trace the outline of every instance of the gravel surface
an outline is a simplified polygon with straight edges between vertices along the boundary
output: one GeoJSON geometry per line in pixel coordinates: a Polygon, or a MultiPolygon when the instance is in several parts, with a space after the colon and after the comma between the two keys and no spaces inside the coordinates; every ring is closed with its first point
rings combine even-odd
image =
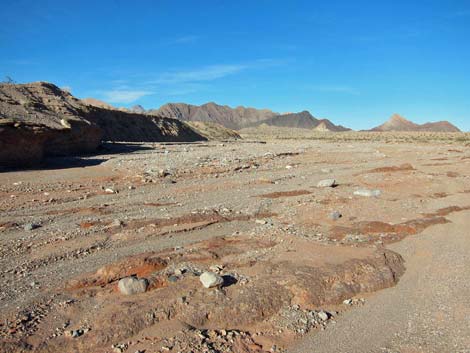
{"type": "Polygon", "coordinates": [[[431,227],[418,237],[411,237],[391,247],[405,257],[407,269],[397,286],[382,291],[367,300],[367,304],[347,312],[337,324],[329,326],[327,330],[319,332],[305,338],[290,352],[346,352],[350,353],[357,352],[470,352],[470,274],[468,270],[470,263],[470,240],[468,231],[470,224],[470,212],[466,211],[449,216],[451,223],[431,227]]]}

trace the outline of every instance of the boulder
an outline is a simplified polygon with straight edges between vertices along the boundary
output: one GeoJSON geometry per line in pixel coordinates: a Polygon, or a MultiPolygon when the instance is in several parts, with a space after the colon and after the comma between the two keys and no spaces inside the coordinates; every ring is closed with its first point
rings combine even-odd
{"type": "Polygon", "coordinates": [[[333,187],[337,185],[336,180],[334,179],[326,179],[318,182],[317,187],[323,188],[326,187],[333,187]]]}
{"type": "Polygon", "coordinates": [[[199,278],[203,286],[206,288],[218,287],[222,285],[224,281],[223,282],[223,278],[219,275],[213,272],[205,272],[201,274],[199,278]]]}
{"type": "Polygon", "coordinates": [[[121,293],[125,295],[132,295],[146,292],[146,291],[148,287],[149,283],[147,279],[143,278],[138,279],[137,277],[133,276],[129,277],[127,277],[120,280],[118,284],[118,288],[120,292],[121,293]]]}

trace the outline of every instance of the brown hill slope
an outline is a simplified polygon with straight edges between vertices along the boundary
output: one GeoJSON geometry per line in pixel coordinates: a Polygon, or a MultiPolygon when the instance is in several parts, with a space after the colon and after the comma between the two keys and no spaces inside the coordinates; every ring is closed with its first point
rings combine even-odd
{"type": "Polygon", "coordinates": [[[227,128],[221,125],[216,123],[206,122],[192,121],[194,122],[186,122],[188,125],[201,135],[210,140],[222,141],[227,140],[234,140],[241,139],[241,136],[235,131],[227,128]]]}
{"type": "Polygon", "coordinates": [[[443,121],[431,123],[427,123],[420,125],[412,122],[397,114],[394,114],[388,121],[383,124],[372,129],[369,131],[418,131],[441,132],[460,132],[460,129],[450,123],[446,121],[443,121]]]}
{"type": "Polygon", "coordinates": [[[260,109],[241,107],[232,108],[228,106],[222,106],[211,102],[199,106],[182,103],[172,103],[166,104],[156,110],[150,110],[149,114],[165,117],[170,117],[179,119],[185,121],[193,121],[212,122],[217,123],[228,128],[237,130],[254,123],[268,119],[277,115],[277,114],[267,109],[260,109]]]}

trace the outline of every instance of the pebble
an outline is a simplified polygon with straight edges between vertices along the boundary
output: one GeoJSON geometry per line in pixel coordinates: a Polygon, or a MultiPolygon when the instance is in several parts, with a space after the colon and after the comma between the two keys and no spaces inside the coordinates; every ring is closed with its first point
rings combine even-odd
{"type": "Polygon", "coordinates": [[[123,226],[123,222],[121,220],[117,219],[114,220],[114,221],[110,223],[108,227],[121,227],[123,226]]]}
{"type": "Polygon", "coordinates": [[[219,265],[213,265],[209,267],[210,270],[215,273],[220,273],[224,268],[223,266],[219,265]]]}
{"type": "Polygon", "coordinates": [[[84,333],[83,330],[79,329],[78,330],[74,330],[68,331],[66,332],[66,336],[68,336],[74,338],[80,337],[84,333]]]}
{"type": "Polygon", "coordinates": [[[177,282],[179,278],[178,277],[174,275],[170,275],[168,278],[168,281],[171,282],[177,282]]]}
{"type": "Polygon", "coordinates": [[[202,284],[205,288],[220,287],[223,283],[223,278],[219,275],[215,273],[211,272],[205,272],[201,274],[199,278],[202,284]]]}
{"type": "Polygon", "coordinates": [[[342,216],[342,215],[339,211],[335,211],[331,213],[330,212],[329,218],[333,220],[337,220],[341,218],[342,216]]]}
{"type": "Polygon", "coordinates": [[[378,197],[381,195],[381,191],[379,190],[359,189],[361,190],[356,190],[354,193],[354,195],[358,196],[369,197],[378,197]]]}
{"type": "Polygon", "coordinates": [[[267,224],[267,221],[262,219],[256,219],[255,222],[257,224],[259,224],[263,225],[267,224]]]}
{"type": "Polygon", "coordinates": [[[318,182],[317,187],[332,187],[337,186],[336,180],[334,179],[326,179],[324,180],[320,180],[322,181],[318,182]]]}
{"type": "Polygon", "coordinates": [[[138,279],[138,278],[133,276],[131,277],[127,277],[120,280],[118,284],[118,288],[120,292],[121,293],[125,295],[131,295],[136,294],[143,293],[146,291],[149,284],[147,279],[143,278],[138,279]]]}
{"type": "Polygon", "coordinates": [[[111,188],[107,188],[103,191],[105,191],[105,193],[113,194],[116,192],[111,188]]]}
{"type": "Polygon", "coordinates": [[[25,225],[24,228],[25,231],[31,231],[40,227],[42,227],[38,224],[33,223],[29,223],[25,225]]]}

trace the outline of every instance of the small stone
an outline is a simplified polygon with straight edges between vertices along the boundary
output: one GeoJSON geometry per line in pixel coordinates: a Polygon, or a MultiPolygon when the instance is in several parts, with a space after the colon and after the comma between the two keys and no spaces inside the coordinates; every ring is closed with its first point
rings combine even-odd
{"type": "Polygon", "coordinates": [[[158,175],[161,178],[165,178],[163,177],[169,176],[172,174],[167,170],[161,169],[163,170],[159,170],[158,175]]]}
{"type": "Polygon", "coordinates": [[[332,173],[332,169],[328,168],[323,168],[322,167],[321,172],[327,174],[332,173]]]}
{"type": "Polygon", "coordinates": [[[108,227],[110,228],[115,227],[122,227],[123,223],[121,220],[117,219],[114,220],[114,221],[110,223],[108,227]]]}
{"type": "Polygon", "coordinates": [[[327,321],[329,318],[329,317],[328,313],[327,313],[323,311],[319,311],[321,312],[317,312],[319,313],[317,314],[319,318],[323,321],[327,321]]]}
{"type": "Polygon", "coordinates": [[[121,293],[125,295],[132,295],[136,294],[143,293],[146,291],[149,284],[147,279],[143,278],[138,279],[138,278],[133,276],[131,277],[127,277],[120,280],[118,284],[118,288],[121,293]]]}
{"type": "Polygon", "coordinates": [[[351,305],[352,303],[352,299],[347,299],[343,301],[343,304],[347,305],[351,305]]]}
{"type": "Polygon", "coordinates": [[[256,224],[260,224],[263,225],[267,224],[267,221],[263,219],[256,219],[255,222],[256,224]]]}
{"type": "Polygon", "coordinates": [[[114,194],[115,192],[116,191],[111,188],[105,188],[105,193],[114,194]]]}
{"type": "Polygon", "coordinates": [[[329,218],[333,220],[337,220],[341,218],[342,216],[342,215],[339,211],[335,211],[331,213],[330,212],[329,218]]]}
{"type": "Polygon", "coordinates": [[[356,190],[354,193],[354,195],[358,196],[369,197],[378,197],[381,195],[381,191],[380,190],[376,190],[360,189],[361,190],[356,190]]]}
{"type": "Polygon", "coordinates": [[[288,169],[292,169],[294,167],[290,165],[288,165],[284,168],[288,169]]]}
{"type": "Polygon", "coordinates": [[[33,230],[42,227],[38,224],[33,223],[29,223],[25,225],[24,228],[25,231],[31,231],[33,230]]]}
{"type": "Polygon", "coordinates": [[[328,187],[332,187],[337,186],[336,180],[334,179],[327,179],[323,180],[322,179],[319,183],[318,181],[317,187],[322,187],[320,188],[328,187]]]}
{"type": "Polygon", "coordinates": [[[211,272],[205,272],[201,274],[199,278],[202,284],[205,288],[220,287],[223,283],[223,278],[219,275],[215,273],[211,272]]]}
{"type": "Polygon", "coordinates": [[[213,265],[209,267],[210,270],[215,273],[220,273],[223,269],[224,267],[220,265],[213,265]]]}
{"type": "Polygon", "coordinates": [[[79,329],[75,330],[66,331],[65,334],[66,336],[74,338],[81,337],[79,336],[83,335],[83,330],[79,329]]]}
{"type": "Polygon", "coordinates": [[[169,283],[170,282],[174,282],[173,283],[178,281],[179,278],[178,277],[174,275],[170,275],[168,278],[169,283]]]}

